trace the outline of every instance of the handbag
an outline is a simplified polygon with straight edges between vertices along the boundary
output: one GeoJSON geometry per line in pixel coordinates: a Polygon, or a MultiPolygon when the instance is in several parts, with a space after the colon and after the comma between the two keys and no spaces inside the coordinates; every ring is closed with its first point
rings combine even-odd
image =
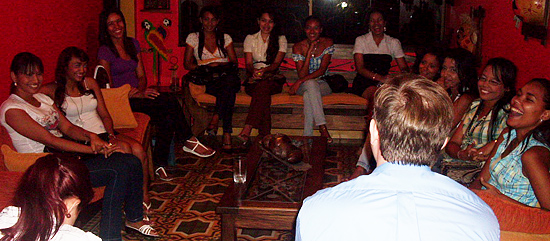
{"type": "Polygon", "coordinates": [[[346,92],[348,88],[348,81],[342,75],[338,74],[333,74],[335,75],[327,75],[321,78],[327,82],[333,93],[337,93],[346,92]]]}
{"type": "Polygon", "coordinates": [[[213,67],[207,65],[203,65],[199,66],[195,69],[188,72],[185,76],[186,80],[187,80],[197,85],[205,85],[213,83],[217,81],[222,77],[229,75],[238,75],[238,65],[235,63],[230,63],[226,64],[213,67]]]}

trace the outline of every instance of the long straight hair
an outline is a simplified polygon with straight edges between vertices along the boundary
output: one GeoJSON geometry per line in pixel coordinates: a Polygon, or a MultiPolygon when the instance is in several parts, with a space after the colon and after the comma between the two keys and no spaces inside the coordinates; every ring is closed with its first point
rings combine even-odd
{"type": "MultiPolygon", "coordinates": [[[[78,59],[82,62],[88,63],[89,59],[88,55],[82,50],[76,47],[68,47],[62,51],[58,58],[55,74],[56,89],[54,95],[54,103],[61,111],[65,111],[61,107],[64,101],[65,101],[67,80],[66,76],[69,65],[69,63],[73,57],[78,59]]],[[[90,90],[86,90],[83,84],[85,80],[77,82],[77,87],[81,95],[93,94],[95,98],[94,92],[90,90]]]]}
{"type": "Polygon", "coordinates": [[[78,207],[79,211],[93,199],[93,192],[88,170],[86,166],[82,161],[70,158],[70,156],[55,154],[51,154],[40,158],[31,166],[26,170],[21,179],[13,199],[14,205],[20,208],[20,215],[17,222],[12,227],[0,230],[5,236],[0,239],[2,241],[25,241],[30,240],[47,241],[56,234],[64,221],[67,210],[64,200],[71,197],[76,197],[81,201],[78,207]]]}
{"type": "Polygon", "coordinates": [[[120,55],[116,49],[110,35],[108,31],[108,26],[107,22],[108,18],[111,14],[116,14],[120,16],[123,22],[125,27],[123,35],[123,41],[124,47],[123,45],[125,51],[133,60],[137,62],[139,61],[138,57],[138,53],[136,48],[131,38],[127,37],[126,24],[125,18],[123,14],[120,10],[116,9],[106,9],[100,13],[99,32],[99,37],[100,46],[104,45],[107,46],[116,57],[120,57],[120,55]]]}
{"type": "Polygon", "coordinates": [[[261,11],[259,16],[258,17],[258,21],[260,20],[263,14],[268,14],[271,19],[273,20],[274,24],[274,26],[270,34],[269,38],[268,47],[266,51],[266,64],[270,65],[274,62],[277,55],[279,51],[279,37],[281,36],[280,29],[278,21],[278,17],[273,11],[269,10],[265,10],[261,11]]]}
{"type": "MultiPolygon", "coordinates": [[[[224,57],[228,56],[227,55],[227,51],[225,48],[225,42],[224,33],[217,28],[216,27],[215,34],[215,39],[218,50],[219,51],[221,51],[221,55],[224,57]]],[[[212,6],[206,6],[201,9],[200,13],[199,15],[202,19],[207,12],[211,13],[215,17],[219,19],[221,19],[221,15],[216,7],[212,6]]],[[[202,55],[204,47],[205,42],[205,38],[203,30],[203,28],[201,28],[199,32],[199,42],[198,51],[199,59],[203,60],[202,59],[202,55]]]]}

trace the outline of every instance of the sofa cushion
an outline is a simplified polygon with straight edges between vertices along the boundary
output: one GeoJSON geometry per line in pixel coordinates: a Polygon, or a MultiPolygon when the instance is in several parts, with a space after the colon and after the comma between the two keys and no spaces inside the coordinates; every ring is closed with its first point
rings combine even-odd
{"type": "Polygon", "coordinates": [[[115,129],[122,128],[134,128],[138,126],[138,124],[131,109],[128,95],[131,88],[129,84],[127,84],[117,88],[102,89],[102,94],[104,98],[107,109],[113,121],[113,125],[115,129]]]}
{"type": "MultiPolygon", "coordinates": [[[[346,105],[367,105],[367,100],[363,98],[353,94],[345,93],[333,93],[322,98],[324,105],[335,105],[339,104],[346,105]]],[[[290,104],[303,105],[303,97],[299,95],[291,95],[287,93],[288,88],[285,86],[283,92],[279,94],[272,95],[272,105],[285,105],[290,104]]],[[[192,96],[198,103],[203,104],[215,104],[216,100],[216,97],[209,94],[205,93],[205,86],[199,86],[189,82],[189,89],[192,96]]],[[[235,105],[250,105],[251,97],[245,93],[241,90],[237,95],[235,105]]]]}
{"type": "Polygon", "coordinates": [[[528,207],[494,195],[480,190],[472,190],[491,207],[499,222],[500,228],[503,231],[538,234],[550,234],[550,211],[546,211],[539,208],[528,207]]]}
{"type": "Polygon", "coordinates": [[[48,155],[50,153],[20,153],[15,151],[9,146],[5,144],[1,146],[1,151],[4,157],[4,163],[6,167],[9,171],[23,172],[29,167],[36,162],[38,158],[48,155]]]}

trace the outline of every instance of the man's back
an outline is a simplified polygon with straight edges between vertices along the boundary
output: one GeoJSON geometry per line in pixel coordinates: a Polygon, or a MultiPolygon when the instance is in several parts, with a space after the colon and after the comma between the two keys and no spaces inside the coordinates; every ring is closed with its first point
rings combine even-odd
{"type": "Polygon", "coordinates": [[[332,188],[325,189],[306,199],[298,217],[296,231],[296,240],[462,240],[499,240],[499,227],[498,222],[490,207],[472,192],[447,177],[431,172],[427,166],[415,166],[386,163],[375,169],[373,173],[367,176],[362,176],[332,188]]]}

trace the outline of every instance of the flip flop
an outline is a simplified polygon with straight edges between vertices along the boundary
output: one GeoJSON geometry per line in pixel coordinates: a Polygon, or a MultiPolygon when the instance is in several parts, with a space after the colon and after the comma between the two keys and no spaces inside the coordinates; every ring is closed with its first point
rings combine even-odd
{"type": "Polygon", "coordinates": [[[169,182],[170,181],[171,181],[175,178],[168,178],[168,176],[164,168],[165,167],[160,167],[155,170],[155,174],[160,180],[169,182]],[[162,174],[164,175],[161,175],[162,174]]]}

